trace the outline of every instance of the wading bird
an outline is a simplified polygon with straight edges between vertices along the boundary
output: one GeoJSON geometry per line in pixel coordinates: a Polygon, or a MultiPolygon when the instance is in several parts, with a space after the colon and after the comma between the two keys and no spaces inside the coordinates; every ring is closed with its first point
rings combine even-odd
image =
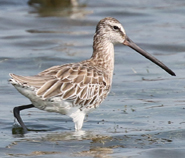
{"type": "Polygon", "coordinates": [[[114,18],[108,17],[101,20],[97,25],[93,43],[93,53],[90,59],[76,63],[70,63],[49,68],[34,76],[23,76],[12,74],[10,74],[11,77],[10,82],[21,94],[30,99],[31,103],[32,104],[19,106],[14,108],[13,112],[15,117],[23,128],[26,133],[27,129],[20,116],[20,111],[26,109],[34,107],[43,110],[50,112],[54,112],[66,115],[72,118],[75,124],[75,129],[80,130],[83,125],[85,115],[98,107],[107,96],[109,93],[111,88],[113,75],[114,65],[114,44],[119,43],[123,44],[130,47],[160,67],[173,76],[175,76],[175,73],[157,59],[139,47],[131,40],[129,38],[120,22],[114,18]]]}

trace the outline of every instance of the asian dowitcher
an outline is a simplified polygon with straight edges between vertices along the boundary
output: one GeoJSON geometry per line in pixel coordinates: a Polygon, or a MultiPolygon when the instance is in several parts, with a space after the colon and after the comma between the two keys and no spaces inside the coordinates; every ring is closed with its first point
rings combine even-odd
{"type": "Polygon", "coordinates": [[[24,109],[32,108],[33,107],[50,112],[56,112],[65,115],[67,115],[72,118],[75,124],[75,129],[80,130],[83,124],[85,115],[94,109],[98,107],[107,96],[110,91],[112,81],[114,66],[114,44],[119,43],[123,44],[130,47],[156,64],[173,76],[175,76],[175,73],[157,59],[139,47],[132,41],[127,36],[123,27],[119,21],[114,18],[108,17],[101,20],[97,25],[93,43],[93,53],[90,59],[81,62],[75,63],[71,63],[63,65],[55,66],[45,70],[38,74],[34,76],[19,76],[14,74],[10,74],[11,78],[10,81],[12,84],[21,94],[30,99],[31,103],[32,104],[19,106],[14,108],[14,115],[24,130],[24,131],[28,131],[22,120],[20,116],[20,111],[24,109]]]}

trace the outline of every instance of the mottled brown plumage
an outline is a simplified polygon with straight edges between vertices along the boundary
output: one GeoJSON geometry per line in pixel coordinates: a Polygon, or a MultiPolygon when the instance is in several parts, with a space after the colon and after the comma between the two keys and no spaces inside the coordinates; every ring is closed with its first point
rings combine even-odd
{"type": "MultiPolygon", "coordinates": [[[[127,45],[131,47],[164,69],[173,75],[175,74],[163,64],[155,58],[150,55],[146,52],[142,50],[137,46],[127,37],[124,29],[118,20],[109,17],[103,19],[98,23],[94,37],[93,48],[93,53],[91,58],[87,60],[77,63],[72,63],[58,66],[54,66],[50,68],[45,70],[37,75],[33,76],[21,76],[13,74],[10,74],[11,78],[10,81],[20,93],[24,95],[29,98],[32,103],[34,107],[51,112],[56,112],[67,115],[71,117],[75,123],[76,131],[82,128],[83,123],[85,115],[100,105],[101,103],[106,97],[110,91],[111,86],[114,67],[114,43],[121,43],[127,45]]],[[[18,120],[21,125],[24,126],[23,122],[19,121],[20,117],[18,120]]]]}
{"type": "Polygon", "coordinates": [[[20,85],[29,87],[33,87],[36,95],[40,96],[44,99],[55,97],[59,97],[64,100],[73,100],[73,106],[81,106],[83,102],[83,106],[93,105],[95,107],[101,103],[108,93],[111,85],[108,74],[103,71],[98,70],[89,59],[81,63],[72,64],[68,64],[60,66],[55,66],[44,71],[35,76],[25,76],[27,77],[11,74],[11,77],[17,81],[20,85]]]}

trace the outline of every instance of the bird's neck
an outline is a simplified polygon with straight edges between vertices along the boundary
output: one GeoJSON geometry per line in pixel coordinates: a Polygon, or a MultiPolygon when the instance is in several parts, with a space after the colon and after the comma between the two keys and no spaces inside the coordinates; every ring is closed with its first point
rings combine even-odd
{"type": "Polygon", "coordinates": [[[92,61],[96,63],[97,66],[98,64],[98,67],[103,69],[107,71],[112,75],[113,74],[114,64],[114,47],[113,43],[112,43],[108,40],[103,37],[103,36],[96,35],[94,36],[93,49],[93,53],[91,59],[92,61]]]}

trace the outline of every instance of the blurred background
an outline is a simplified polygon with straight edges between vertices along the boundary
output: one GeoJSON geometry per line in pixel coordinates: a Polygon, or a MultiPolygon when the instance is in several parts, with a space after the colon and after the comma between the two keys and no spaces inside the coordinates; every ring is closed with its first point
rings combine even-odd
{"type": "Polygon", "coordinates": [[[96,0],[23,0],[16,1],[10,0],[0,0],[0,108],[0,129],[1,133],[0,140],[0,153],[1,157],[53,157],[57,158],[62,157],[90,157],[151,158],[157,158],[161,157],[166,158],[184,158],[185,152],[185,72],[185,42],[184,38],[185,28],[185,0],[179,0],[174,1],[170,0],[121,0],[104,0],[100,1],[96,0]],[[88,115],[85,122],[81,133],[74,132],[74,124],[71,119],[66,116],[54,113],[49,113],[36,109],[29,109],[21,112],[21,115],[26,125],[31,131],[25,135],[21,129],[14,120],[12,112],[13,108],[20,105],[29,104],[29,100],[17,92],[13,86],[8,83],[9,73],[13,73],[23,75],[34,75],[51,66],[80,61],[89,58],[92,53],[92,45],[96,24],[103,18],[108,16],[113,17],[119,20],[123,25],[129,37],[138,45],[159,59],[174,71],[177,76],[173,77],[126,46],[120,45],[115,46],[115,69],[112,90],[107,98],[98,109],[88,115]]]}

